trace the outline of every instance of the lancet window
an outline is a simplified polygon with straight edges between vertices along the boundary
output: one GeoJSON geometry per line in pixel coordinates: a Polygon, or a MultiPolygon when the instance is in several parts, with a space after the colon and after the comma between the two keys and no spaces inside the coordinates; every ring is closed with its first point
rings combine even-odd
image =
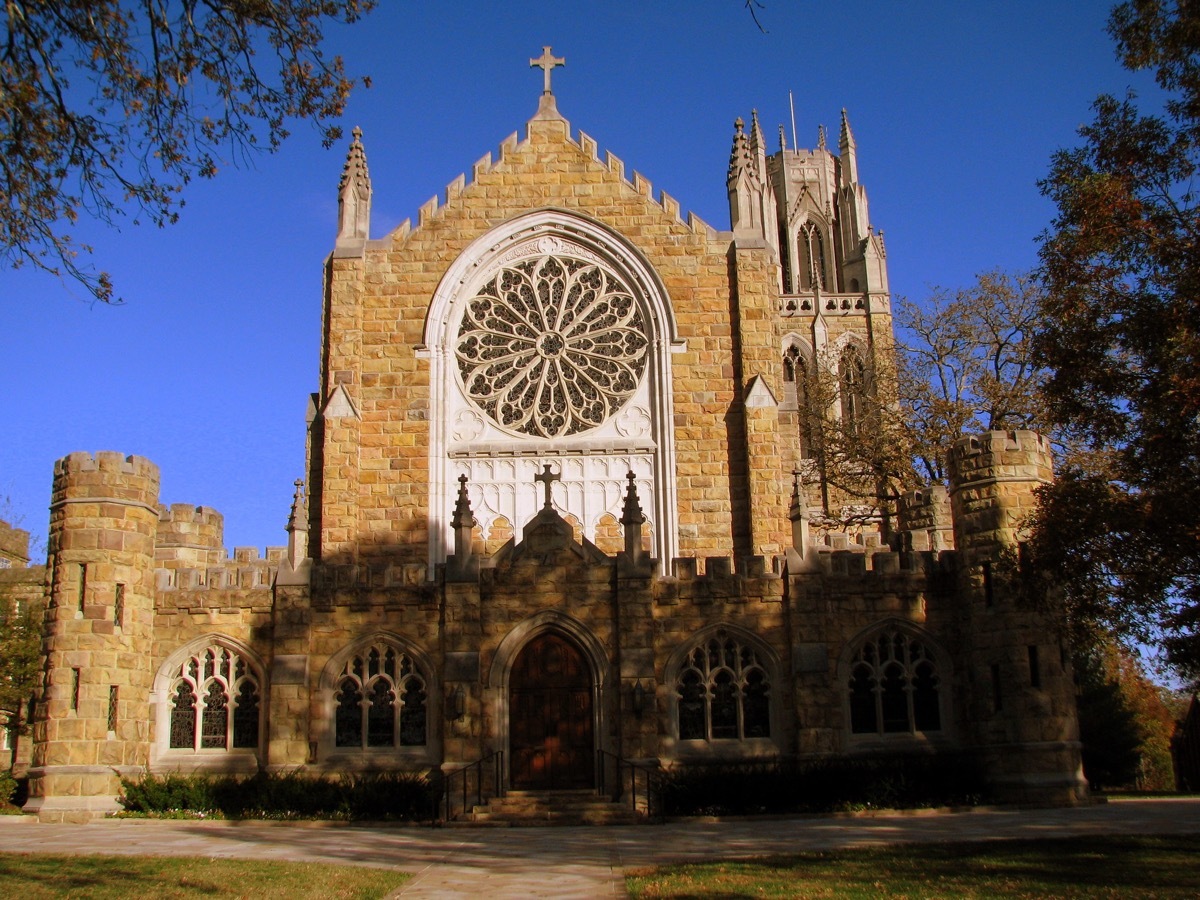
{"type": "Polygon", "coordinates": [[[684,740],[735,740],[770,737],[770,681],[767,668],[754,649],[730,637],[715,637],[693,648],[687,656],[676,683],[679,739],[684,740]]]}
{"type": "Polygon", "coordinates": [[[238,652],[214,643],[189,656],[182,664],[171,686],[170,703],[170,749],[204,750],[256,749],[260,744],[260,676],[238,652]]]}
{"type": "Polygon", "coordinates": [[[800,458],[809,458],[812,454],[812,411],[809,407],[809,373],[807,363],[800,347],[795,344],[789,344],[784,350],[783,361],[784,398],[795,403],[799,421],[798,442],[800,458]]]}
{"type": "Polygon", "coordinates": [[[809,221],[801,226],[798,233],[798,252],[800,291],[810,291],[818,288],[825,289],[825,253],[822,235],[816,223],[809,221]]]}
{"type": "Polygon", "coordinates": [[[839,379],[842,425],[847,434],[854,435],[859,433],[863,427],[866,409],[866,367],[858,347],[853,344],[849,344],[843,349],[839,363],[839,379]]]}
{"type": "Polygon", "coordinates": [[[851,730],[853,734],[894,734],[941,731],[940,681],[935,660],[924,644],[899,630],[887,630],[868,639],[854,656],[850,671],[849,692],[851,730]]]}
{"type": "Polygon", "coordinates": [[[335,693],[335,746],[369,749],[403,746],[425,746],[427,739],[427,678],[409,655],[394,647],[379,642],[348,659],[336,682],[335,693]]]}

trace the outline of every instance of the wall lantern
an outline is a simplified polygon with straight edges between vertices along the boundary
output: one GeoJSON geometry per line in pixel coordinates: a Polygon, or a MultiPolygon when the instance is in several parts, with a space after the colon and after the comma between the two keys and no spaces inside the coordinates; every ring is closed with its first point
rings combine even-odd
{"type": "Polygon", "coordinates": [[[646,691],[639,677],[631,691],[632,706],[634,713],[640,717],[645,708],[646,696],[646,691]]]}
{"type": "Polygon", "coordinates": [[[462,686],[458,685],[452,694],[451,703],[453,718],[458,719],[463,718],[465,711],[465,693],[462,686]]]}

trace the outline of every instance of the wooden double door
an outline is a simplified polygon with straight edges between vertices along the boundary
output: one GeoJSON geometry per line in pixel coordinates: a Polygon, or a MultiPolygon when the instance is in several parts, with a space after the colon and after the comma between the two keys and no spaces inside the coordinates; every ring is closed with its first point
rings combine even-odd
{"type": "Polygon", "coordinates": [[[510,722],[511,786],[516,789],[563,789],[592,787],[594,761],[593,686],[590,672],[579,649],[561,635],[547,633],[532,639],[518,655],[510,675],[510,722]]]}

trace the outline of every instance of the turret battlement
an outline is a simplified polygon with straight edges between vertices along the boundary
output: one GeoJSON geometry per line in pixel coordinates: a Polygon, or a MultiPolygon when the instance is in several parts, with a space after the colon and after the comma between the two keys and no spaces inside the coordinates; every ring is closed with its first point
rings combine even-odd
{"type": "Polygon", "coordinates": [[[159,480],[159,467],[146,458],[134,455],[128,455],[115,451],[99,451],[93,454],[85,451],[77,451],[57,460],[54,465],[54,478],[89,473],[104,473],[126,475],[159,480]]]}
{"type": "Polygon", "coordinates": [[[1049,440],[1039,433],[1029,430],[993,431],[961,438],[954,442],[949,455],[951,483],[953,487],[984,479],[1027,480],[1038,482],[1050,482],[1052,475],[1052,452],[1049,440]]]}

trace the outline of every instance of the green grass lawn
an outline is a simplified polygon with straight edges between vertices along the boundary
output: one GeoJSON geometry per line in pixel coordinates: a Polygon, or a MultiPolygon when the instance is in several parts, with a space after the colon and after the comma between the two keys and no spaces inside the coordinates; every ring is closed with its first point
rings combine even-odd
{"type": "Polygon", "coordinates": [[[671,866],[627,878],[631,895],[644,898],[741,897],[929,898],[942,897],[1008,898],[1079,897],[1195,898],[1200,895],[1200,835],[1177,836],[1108,836],[1036,841],[1009,841],[988,843],[911,845],[809,853],[750,860],[671,866]]]}
{"type": "Polygon", "coordinates": [[[398,888],[410,875],[385,869],[335,865],[222,859],[131,856],[56,856],[37,854],[0,853],[0,897],[34,900],[41,898],[191,898],[195,897],[308,898],[379,898],[398,888]]]}

